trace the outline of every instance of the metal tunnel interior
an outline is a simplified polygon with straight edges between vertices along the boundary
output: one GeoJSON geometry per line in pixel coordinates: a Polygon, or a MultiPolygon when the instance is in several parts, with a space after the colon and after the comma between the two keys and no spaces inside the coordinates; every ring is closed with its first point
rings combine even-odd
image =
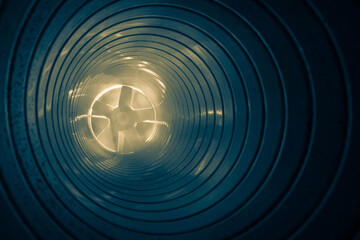
{"type": "Polygon", "coordinates": [[[296,0],[292,1],[172,0],[108,0],[38,1],[0,0],[0,120],[0,167],[0,239],[253,239],[360,239],[360,159],[359,148],[360,6],[356,1],[296,0]]]}

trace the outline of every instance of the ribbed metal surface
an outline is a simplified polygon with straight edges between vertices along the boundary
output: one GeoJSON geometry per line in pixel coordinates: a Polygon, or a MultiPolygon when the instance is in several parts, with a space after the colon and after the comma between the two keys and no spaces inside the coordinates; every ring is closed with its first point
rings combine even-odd
{"type": "MultiPolygon", "coordinates": [[[[359,70],[354,69],[360,62],[355,47],[360,33],[354,32],[359,19],[359,11],[354,3],[298,1],[181,1],[126,0],[122,1],[42,1],[20,4],[19,0],[1,3],[1,87],[3,94],[1,101],[1,144],[4,156],[1,161],[1,173],[3,206],[9,206],[9,225],[18,222],[27,238],[56,239],[223,239],[227,238],[246,239],[335,239],[355,237],[358,228],[360,195],[356,189],[359,183],[358,119],[358,86],[359,70]]],[[[15,236],[10,230],[4,237],[15,236]]]]}

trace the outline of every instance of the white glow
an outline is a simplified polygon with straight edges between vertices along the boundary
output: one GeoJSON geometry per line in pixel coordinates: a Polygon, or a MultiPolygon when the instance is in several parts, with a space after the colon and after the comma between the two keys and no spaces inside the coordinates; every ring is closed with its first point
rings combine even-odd
{"type": "MultiPolygon", "coordinates": [[[[144,92],[137,88],[132,86],[118,84],[105,89],[96,95],[91,105],[87,115],[82,115],[78,116],[76,120],[83,118],[87,118],[88,127],[92,135],[98,144],[107,151],[120,153],[121,154],[129,154],[134,152],[132,151],[125,152],[125,142],[127,142],[128,146],[134,145],[130,148],[141,148],[143,144],[152,140],[156,133],[157,129],[157,125],[164,125],[168,127],[168,125],[166,122],[157,120],[157,114],[155,110],[154,104],[150,101],[151,97],[145,95],[144,92]],[[99,115],[97,114],[93,115],[94,105],[98,102],[101,97],[116,89],[120,89],[120,93],[119,97],[120,99],[124,87],[132,89],[131,98],[129,107],[134,111],[134,114],[141,114],[137,115],[133,129],[119,131],[115,133],[111,125],[116,123],[111,123],[111,120],[106,116],[99,115]],[[109,120],[107,125],[97,136],[95,133],[93,127],[93,118],[97,118],[109,120]],[[152,107],[138,108],[133,108],[133,102],[136,94],[140,94],[146,98],[149,103],[142,103],[144,105],[148,104],[152,107]],[[150,129],[149,134],[148,131],[139,133],[142,135],[146,134],[145,141],[142,140],[136,127],[141,122],[149,123],[154,125],[150,129]],[[140,116],[145,113],[149,112],[145,110],[152,110],[153,114],[153,119],[146,119],[146,116],[140,116]],[[115,139],[111,136],[116,136],[116,141],[115,139]],[[138,116],[142,119],[138,120],[138,116]]],[[[114,109],[119,106],[110,105],[102,102],[100,103],[108,105],[114,109]]],[[[137,103],[141,105],[141,102],[141,101],[137,103]]],[[[119,99],[117,102],[121,101],[119,99]]]]}

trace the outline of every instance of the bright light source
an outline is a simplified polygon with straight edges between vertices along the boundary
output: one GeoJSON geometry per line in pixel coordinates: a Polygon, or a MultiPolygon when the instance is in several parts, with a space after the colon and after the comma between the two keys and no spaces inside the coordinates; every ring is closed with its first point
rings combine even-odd
{"type": "Polygon", "coordinates": [[[144,93],[140,89],[127,85],[114,85],[100,92],[95,98],[91,104],[89,111],[87,115],[89,129],[94,138],[99,145],[106,150],[122,154],[130,154],[143,148],[155,135],[158,123],[159,124],[168,126],[166,122],[157,120],[157,115],[154,105],[144,93]]]}

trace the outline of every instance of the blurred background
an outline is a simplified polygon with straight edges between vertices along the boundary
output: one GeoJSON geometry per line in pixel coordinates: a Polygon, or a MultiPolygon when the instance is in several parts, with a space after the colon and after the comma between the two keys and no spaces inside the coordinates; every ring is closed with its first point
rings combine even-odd
{"type": "Polygon", "coordinates": [[[1,0],[0,5],[0,223],[0,239],[289,239],[360,239],[360,142],[359,138],[360,102],[360,4],[356,1],[298,0],[290,1],[270,0],[264,1],[242,0],[124,0],[120,1],[100,0],[41,0],[37,1],[1,0]]]}

